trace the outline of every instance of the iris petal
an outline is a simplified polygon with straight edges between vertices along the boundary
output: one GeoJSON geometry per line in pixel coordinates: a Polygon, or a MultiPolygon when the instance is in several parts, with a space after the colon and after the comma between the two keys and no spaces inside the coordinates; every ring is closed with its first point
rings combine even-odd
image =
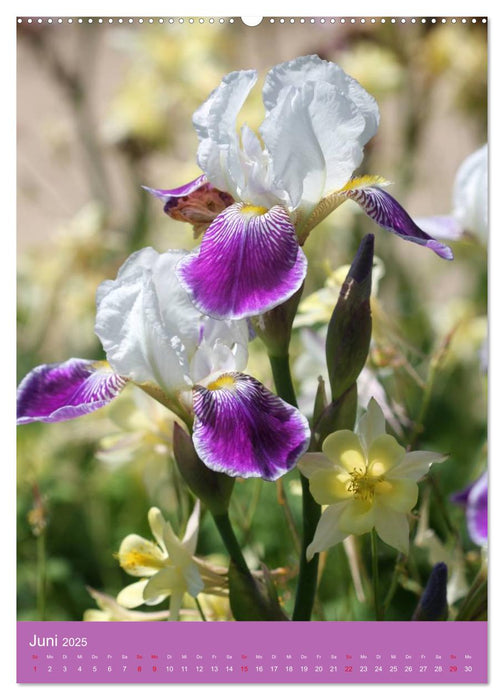
{"type": "Polygon", "coordinates": [[[195,234],[200,235],[219,213],[235,202],[233,197],[229,194],[212,186],[207,180],[206,175],[201,175],[199,178],[177,189],[167,190],[144,187],[144,189],[162,201],[164,205],[163,211],[175,220],[190,223],[195,227],[195,234]]]}
{"type": "Polygon", "coordinates": [[[262,313],[283,302],[299,289],[306,275],[307,259],[298,244],[294,227],[286,210],[277,205],[266,211],[261,208],[236,204],[229,207],[212,222],[203,237],[200,247],[180,261],[177,271],[182,285],[190,295],[195,306],[202,312],[214,317],[238,319],[262,313]]]}
{"type": "Polygon", "coordinates": [[[200,187],[208,182],[206,175],[202,174],[198,178],[175,189],[156,189],[144,186],[143,188],[154,196],[163,201],[164,205],[168,204],[171,199],[177,199],[191,194],[200,187]]]}
{"type": "Polygon", "coordinates": [[[17,397],[17,423],[22,424],[36,421],[47,422],[58,422],[78,417],[94,411],[106,405],[119,394],[125,385],[127,380],[112,371],[107,363],[73,358],[63,363],[42,365],[35,368],[23,379],[18,388],[17,397]]]}
{"type": "Polygon", "coordinates": [[[193,392],[193,404],[196,417],[194,425],[193,441],[197,452],[204,463],[212,470],[226,473],[231,476],[258,477],[272,481],[277,479],[294,467],[300,455],[304,453],[308,445],[310,434],[308,422],[300,412],[270,392],[256,379],[240,373],[223,374],[207,388],[196,386],[193,392]]]}
{"type": "Polygon", "coordinates": [[[381,188],[373,186],[352,188],[349,182],[350,189],[345,189],[346,196],[359,204],[364,210],[368,216],[382,227],[396,234],[404,239],[429,248],[442,258],[449,260],[453,259],[453,253],[448,246],[434,239],[418,227],[401,205],[390,195],[381,188]]]}

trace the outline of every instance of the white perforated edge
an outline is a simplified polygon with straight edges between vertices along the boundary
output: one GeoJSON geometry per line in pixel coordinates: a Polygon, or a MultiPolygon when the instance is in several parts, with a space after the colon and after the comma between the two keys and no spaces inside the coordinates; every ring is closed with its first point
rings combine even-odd
{"type": "MultiPolygon", "coordinates": [[[[197,23],[222,24],[232,24],[238,22],[247,27],[239,17],[152,17],[18,17],[16,23],[61,25],[66,24],[106,24],[110,25],[155,24],[193,24],[197,23]]],[[[425,24],[453,24],[458,23],[470,25],[487,23],[487,17],[357,17],[265,17],[261,23],[298,24],[383,24],[389,23],[401,25],[418,23],[425,24]]]]}

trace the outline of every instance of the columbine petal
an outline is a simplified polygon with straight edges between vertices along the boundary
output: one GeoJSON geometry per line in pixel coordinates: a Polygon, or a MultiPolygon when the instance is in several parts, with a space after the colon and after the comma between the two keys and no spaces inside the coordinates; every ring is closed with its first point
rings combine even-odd
{"type": "Polygon", "coordinates": [[[384,542],[397,549],[407,556],[409,549],[409,528],[408,519],[406,514],[393,511],[389,509],[383,508],[377,505],[375,509],[374,519],[375,519],[374,525],[379,536],[384,542]]]}
{"type": "Polygon", "coordinates": [[[355,201],[362,207],[368,216],[382,227],[398,235],[404,239],[432,249],[436,254],[445,259],[453,260],[453,253],[449,247],[431,237],[419,228],[399,203],[384,190],[379,187],[366,185],[366,178],[362,178],[363,183],[358,179],[349,182],[342,191],[346,197],[355,201]]]}
{"type": "Polygon", "coordinates": [[[341,515],[347,507],[348,503],[345,502],[328,506],[323,512],[318,522],[313,541],[311,542],[306,551],[307,560],[311,560],[316,552],[321,552],[326,550],[342,541],[348,536],[349,532],[344,532],[339,528],[339,523],[341,515]]]}
{"type": "Polygon", "coordinates": [[[301,457],[298,463],[298,467],[302,474],[308,478],[310,478],[315,472],[323,469],[324,470],[334,471],[334,463],[323,453],[314,453],[310,452],[301,457]]]}
{"type": "Polygon", "coordinates": [[[399,478],[405,478],[417,481],[426,474],[433,463],[439,463],[445,461],[446,455],[431,451],[415,451],[410,453],[406,453],[400,463],[388,472],[388,477],[399,478]]]}
{"type": "Polygon", "coordinates": [[[113,372],[107,362],[96,362],[83,359],[73,358],[63,363],[43,365],[34,368],[20,383],[17,393],[17,424],[23,424],[35,421],[48,422],[58,422],[78,417],[96,410],[104,406],[117,396],[126,384],[126,379],[113,372]]]}
{"type": "Polygon", "coordinates": [[[328,436],[324,441],[322,448],[325,455],[337,465],[345,469],[349,473],[356,469],[365,472],[366,464],[364,457],[360,440],[351,430],[340,430],[328,436]]]}
{"type": "Polygon", "coordinates": [[[120,591],[116,599],[118,604],[128,609],[134,608],[144,604],[144,590],[148,581],[147,579],[143,579],[127,586],[120,591]]]}
{"type": "Polygon", "coordinates": [[[335,474],[328,471],[330,470],[319,470],[312,473],[310,480],[310,490],[316,502],[320,504],[330,504],[351,498],[355,495],[347,489],[349,477],[347,473],[343,473],[335,474]]]}
{"type": "Polygon", "coordinates": [[[380,482],[376,485],[375,494],[376,500],[378,504],[394,511],[404,513],[408,512],[416,505],[418,498],[418,486],[413,480],[407,479],[387,479],[386,481],[380,482]]]}
{"type": "Polygon", "coordinates": [[[185,589],[185,581],[182,570],[176,566],[166,565],[148,580],[144,590],[144,601],[148,604],[153,604],[153,601],[161,597],[165,597],[175,592],[183,592],[185,589]]]}
{"type": "Polygon", "coordinates": [[[341,515],[339,521],[339,526],[341,530],[347,534],[360,535],[370,531],[374,524],[376,503],[363,500],[354,499],[350,501],[346,501],[346,507],[341,511],[341,515]]]}
{"type": "Polygon", "coordinates": [[[186,530],[182,542],[187,551],[192,555],[194,555],[196,551],[199,528],[199,523],[201,511],[201,505],[199,500],[197,500],[192,513],[187,523],[186,530]]]}
{"type": "Polygon", "coordinates": [[[306,275],[307,259],[298,244],[293,225],[286,210],[279,206],[274,206],[268,212],[263,208],[235,204],[227,209],[215,219],[204,234],[200,247],[180,261],[177,270],[182,285],[190,295],[196,307],[204,313],[217,318],[231,318],[238,319],[262,313],[283,302],[299,289],[306,275]]]}
{"type": "Polygon", "coordinates": [[[148,520],[150,528],[161,550],[166,557],[168,554],[163,537],[164,533],[165,521],[159,509],[155,507],[151,507],[148,513],[148,520]]]}
{"type": "Polygon", "coordinates": [[[165,556],[158,546],[142,537],[132,534],[125,537],[121,543],[118,555],[120,566],[129,574],[135,576],[151,576],[157,573],[164,564],[165,556]]]}
{"type": "Polygon", "coordinates": [[[220,376],[206,388],[197,385],[193,392],[193,402],[195,417],[193,440],[198,455],[209,468],[232,476],[259,477],[269,480],[276,480],[292,468],[308,445],[310,434],[308,422],[300,412],[270,392],[256,379],[240,373],[229,373],[220,376]]]}
{"type": "Polygon", "coordinates": [[[405,455],[405,449],[390,435],[384,434],[374,439],[369,448],[368,461],[368,471],[374,477],[379,477],[393,469],[401,460],[405,455]]]}
{"type": "Polygon", "coordinates": [[[357,431],[367,455],[371,445],[376,438],[385,433],[385,419],[383,411],[377,401],[372,397],[368,404],[366,411],[361,418],[358,425],[357,431]]]}

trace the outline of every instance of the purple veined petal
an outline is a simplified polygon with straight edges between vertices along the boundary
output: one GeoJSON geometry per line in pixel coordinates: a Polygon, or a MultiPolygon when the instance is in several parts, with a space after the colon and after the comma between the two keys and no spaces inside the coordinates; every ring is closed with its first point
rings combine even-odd
{"type": "Polygon", "coordinates": [[[294,227],[286,210],[277,205],[268,210],[258,207],[240,204],[234,204],[221,213],[206,230],[199,248],[181,260],[177,268],[177,274],[182,285],[189,294],[194,304],[201,312],[216,318],[238,319],[262,313],[278,305],[290,297],[301,285],[306,274],[307,260],[298,243],[294,227]]]}
{"type": "Polygon", "coordinates": [[[78,417],[94,411],[106,405],[119,394],[125,385],[127,380],[112,371],[108,363],[104,362],[72,358],[63,363],[42,365],[35,368],[23,379],[18,388],[17,397],[17,424],[23,424],[37,421],[44,422],[58,422],[78,417]]]}
{"type": "Polygon", "coordinates": [[[458,220],[454,216],[440,215],[427,217],[419,217],[415,218],[416,225],[431,236],[437,238],[448,240],[458,240],[462,238],[463,234],[463,228],[458,220]]]}
{"type": "Polygon", "coordinates": [[[197,386],[193,388],[193,404],[195,416],[193,439],[195,448],[202,461],[212,470],[243,478],[259,477],[269,481],[276,480],[294,467],[300,457],[307,449],[310,437],[309,425],[305,417],[297,410],[269,391],[257,380],[241,373],[232,372],[221,375],[207,387],[197,386]]]}
{"type": "Polygon", "coordinates": [[[200,187],[208,182],[207,178],[205,174],[200,174],[196,179],[177,188],[173,189],[157,189],[143,186],[143,188],[157,198],[162,200],[165,204],[172,198],[179,198],[191,194],[200,187]]]}
{"type": "Polygon", "coordinates": [[[380,187],[372,186],[357,187],[351,190],[351,182],[349,189],[342,191],[347,197],[353,200],[361,206],[369,217],[382,227],[396,234],[404,239],[429,248],[442,258],[449,260],[453,259],[453,254],[450,247],[434,239],[418,227],[401,205],[390,195],[380,187]]]}
{"type": "Polygon", "coordinates": [[[470,492],[468,497],[466,514],[468,531],[472,540],[480,546],[487,545],[488,539],[488,474],[486,471],[475,483],[470,492]]]}
{"type": "Polygon", "coordinates": [[[206,176],[202,175],[194,181],[175,190],[157,190],[149,188],[144,188],[164,203],[164,212],[175,220],[192,224],[195,228],[195,232],[198,236],[222,211],[234,203],[234,198],[226,192],[216,188],[207,181],[206,176]]]}

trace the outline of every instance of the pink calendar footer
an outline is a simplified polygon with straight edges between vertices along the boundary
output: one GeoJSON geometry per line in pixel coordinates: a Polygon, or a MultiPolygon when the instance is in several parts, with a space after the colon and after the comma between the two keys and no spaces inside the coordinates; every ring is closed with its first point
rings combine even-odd
{"type": "Polygon", "coordinates": [[[487,679],[487,622],[383,622],[260,623],[218,622],[207,623],[75,622],[18,622],[17,627],[17,680],[21,683],[262,683],[394,683],[485,683],[487,679]]]}

